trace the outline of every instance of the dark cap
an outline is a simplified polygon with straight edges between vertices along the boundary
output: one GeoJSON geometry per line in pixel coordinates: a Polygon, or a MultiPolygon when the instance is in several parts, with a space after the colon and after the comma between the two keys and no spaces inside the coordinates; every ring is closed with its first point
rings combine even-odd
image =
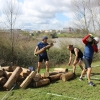
{"type": "Polygon", "coordinates": [[[47,39],[49,38],[46,36],[45,35],[42,39],[42,40],[47,39]]]}

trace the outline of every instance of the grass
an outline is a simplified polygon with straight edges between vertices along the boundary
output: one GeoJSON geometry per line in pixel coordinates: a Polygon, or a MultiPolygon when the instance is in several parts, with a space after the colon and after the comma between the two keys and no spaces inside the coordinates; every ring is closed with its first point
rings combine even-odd
{"type": "Polygon", "coordinates": [[[73,33],[64,33],[62,34],[57,34],[58,37],[62,37],[75,38],[81,38],[85,35],[73,33]]]}
{"type": "MultiPolygon", "coordinates": [[[[76,79],[71,80],[69,81],[63,82],[62,80],[56,81],[45,86],[37,88],[28,88],[24,90],[22,89],[18,89],[17,87],[10,92],[5,99],[6,100],[100,100],[100,94],[99,96],[100,90],[100,80],[94,79],[91,80],[97,85],[94,87],[88,86],[87,81],[87,80],[85,77],[83,81],[81,81],[77,80],[79,79],[80,73],[81,71],[79,67],[77,65],[76,74],[76,79]]],[[[93,67],[92,76],[90,77],[94,78],[92,77],[96,78],[100,78],[100,76],[97,75],[100,75],[100,62],[97,62],[92,64],[93,67]],[[95,67],[96,66],[98,67],[95,67]]],[[[0,98],[1,98],[7,93],[9,92],[7,91],[0,91],[0,98]]],[[[72,69],[72,67],[69,67],[65,65],[61,65],[63,66],[59,66],[60,67],[64,67],[72,69]]],[[[46,69],[42,69],[41,72],[44,72],[45,70],[46,69]]],[[[52,68],[49,70],[51,71],[54,69],[52,68]]],[[[55,66],[57,67],[59,67],[57,66],[55,66]]],[[[69,71],[71,71],[70,69],[69,71]]]]}

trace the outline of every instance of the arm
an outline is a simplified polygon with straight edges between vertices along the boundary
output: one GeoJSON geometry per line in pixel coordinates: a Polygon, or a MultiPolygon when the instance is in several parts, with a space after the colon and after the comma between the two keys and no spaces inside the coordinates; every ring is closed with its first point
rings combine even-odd
{"type": "Polygon", "coordinates": [[[98,53],[98,49],[97,45],[92,45],[94,52],[98,53]]]}
{"type": "Polygon", "coordinates": [[[38,47],[37,45],[34,51],[34,56],[36,51],[37,53],[38,47]]]}
{"type": "Polygon", "coordinates": [[[78,63],[77,62],[78,54],[79,50],[76,48],[73,50],[75,51],[75,55],[74,64],[78,63]]]}
{"type": "Polygon", "coordinates": [[[68,65],[70,66],[72,59],[72,54],[70,50],[70,56],[68,65]]]}
{"type": "Polygon", "coordinates": [[[87,40],[90,36],[90,34],[89,34],[82,39],[82,40],[84,44],[87,44],[89,42],[87,40]]]}

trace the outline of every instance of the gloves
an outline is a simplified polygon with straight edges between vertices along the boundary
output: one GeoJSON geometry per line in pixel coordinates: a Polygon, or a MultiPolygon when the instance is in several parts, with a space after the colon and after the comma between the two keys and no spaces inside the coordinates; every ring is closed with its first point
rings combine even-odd
{"type": "Polygon", "coordinates": [[[89,34],[91,38],[93,38],[95,37],[91,34],[89,34]]]}

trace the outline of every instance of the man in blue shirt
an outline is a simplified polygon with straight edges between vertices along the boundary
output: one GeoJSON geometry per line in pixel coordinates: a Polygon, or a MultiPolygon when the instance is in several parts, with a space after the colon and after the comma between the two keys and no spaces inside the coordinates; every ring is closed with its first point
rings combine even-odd
{"type": "MultiPolygon", "coordinates": [[[[38,57],[39,55],[38,63],[38,67],[37,71],[39,74],[40,70],[40,69],[42,65],[43,60],[44,60],[46,68],[46,72],[49,72],[49,61],[46,49],[45,51],[39,54],[38,57]]],[[[43,48],[46,48],[44,47],[50,44],[47,43],[48,37],[46,36],[44,36],[41,42],[38,43],[34,51],[35,53],[38,49],[39,50],[43,48]]]]}
{"type": "Polygon", "coordinates": [[[87,71],[88,84],[91,86],[92,86],[96,85],[92,82],[91,83],[90,76],[92,70],[91,66],[94,52],[98,53],[96,52],[98,52],[98,48],[97,44],[99,43],[99,38],[98,37],[94,37],[90,34],[89,34],[82,39],[82,40],[85,45],[83,57],[83,60],[85,64],[85,67],[82,72],[79,80],[84,80],[82,78],[85,72],[87,71]]]}

